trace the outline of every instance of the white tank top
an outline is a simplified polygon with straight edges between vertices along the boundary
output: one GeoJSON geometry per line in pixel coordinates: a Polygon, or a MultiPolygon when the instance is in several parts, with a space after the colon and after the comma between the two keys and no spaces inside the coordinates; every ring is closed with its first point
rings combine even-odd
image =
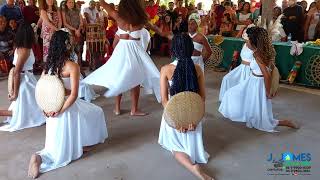
{"type": "Polygon", "coordinates": [[[253,61],[254,57],[253,55],[253,51],[247,47],[247,44],[245,43],[241,51],[240,55],[242,60],[251,63],[249,62],[253,61]]]}

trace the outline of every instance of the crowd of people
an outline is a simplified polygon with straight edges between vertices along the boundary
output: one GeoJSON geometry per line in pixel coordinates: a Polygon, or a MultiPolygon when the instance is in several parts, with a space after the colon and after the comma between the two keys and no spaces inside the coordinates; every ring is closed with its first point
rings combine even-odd
{"type": "MultiPolygon", "coordinates": [[[[17,24],[21,19],[33,25],[34,29],[37,33],[37,41],[33,48],[38,66],[46,60],[49,42],[53,32],[63,27],[69,29],[73,36],[73,42],[75,53],[77,54],[78,62],[81,66],[83,60],[87,60],[90,53],[85,45],[86,37],[86,25],[91,24],[100,24],[105,33],[107,41],[102,53],[102,57],[93,57],[99,60],[98,67],[105,63],[112,53],[112,48],[114,38],[117,31],[117,24],[112,17],[103,10],[98,2],[90,1],[89,6],[85,7],[83,1],[66,0],[61,2],[59,7],[55,0],[42,0],[37,3],[37,0],[29,0],[27,6],[24,0],[7,0],[7,3],[1,6],[0,11],[0,59],[6,59],[9,67],[12,62],[14,46],[12,42],[17,28],[17,24]]],[[[200,18],[198,28],[198,32],[206,36],[210,34],[217,34],[230,37],[241,37],[246,28],[259,25],[261,16],[263,3],[252,0],[249,3],[244,0],[240,0],[235,4],[228,0],[221,2],[214,0],[210,10],[206,11],[202,9],[202,3],[200,2],[195,6],[192,4],[184,4],[184,0],[176,0],[165,5],[160,5],[160,0],[149,0],[145,2],[145,8],[151,23],[159,28],[162,32],[175,34],[183,32],[188,32],[188,17],[192,14],[198,14],[200,18]]],[[[273,19],[268,27],[270,33],[273,41],[279,41],[296,40],[300,42],[314,40],[320,38],[320,25],[319,21],[320,1],[316,0],[308,6],[307,1],[283,0],[282,7],[278,7],[274,2],[273,15],[273,19]]],[[[150,30],[151,42],[149,48],[153,52],[160,52],[165,55],[169,55],[170,41],[154,33],[154,31],[150,30]]],[[[111,3],[113,10],[119,7],[111,3]]],[[[5,75],[4,68],[2,68],[1,76],[5,75]]]]}
{"type": "MultiPolygon", "coordinates": [[[[9,36],[1,36],[2,54],[14,66],[13,81],[13,92],[9,92],[8,97],[12,102],[8,110],[0,110],[0,116],[8,116],[5,125],[0,127],[1,131],[16,131],[32,127],[36,127],[46,123],[46,140],[44,149],[31,156],[28,173],[30,177],[37,178],[39,174],[62,167],[79,158],[96,144],[103,143],[108,136],[106,119],[102,108],[86,100],[85,96],[80,95],[82,91],[92,91],[90,85],[98,85],[107,88],[104,97],[115,97],[114,115],[119,115],[123,113],[120,107],[122,93],[130,90],[132,102],[130,116],[146,116],[147,112],[142,112],[138,107],[141,85],[147,94],[154,94],[157,100],[165,108],[171,96],[186,91],[198,93],[204,102],[206,97],[205,88],[204,63],[212,53],[210,46],[205,35],[212,30],[224,35],[233,35],[233,28],[240,30],[246,28],[243,32],[245,43],[241,52],[242,63],[223,78],[219,99],[221,103],[219,111],[223,116],[233,121],[245,122],[248,127],[268,132],[275,132],[275,126],[286,126],[292,128],[299,128],[296,124],[288,120],[278,120],[273,117],[270,91],[272,78],[271,73],[274,68],[275,51],[268,31],[262,27],[247,27],[247,23],[240,23],[234,27],[233,5],[229,2],[225,2],[223,7],[218,4],[213,6],[214,11],[210,12],[208,17],[199,4],[196,10],[193,6],[183,7],[183,1],[177,0],[175,9],[173,3],[169,3],[170,10],[162,16],[159,14],[159,1],[121,0],[118,6],[101,0],[97,3],[91,0],[89,7],[80,10],[81,2],[76,3],[72,0],[63,1],[58,9],[55,0],[40,1],[40,11],[36,7],[34,1],[29,1],[33,9],[37,11],[26,10],[22,7],[14,4],[14,0],[7,0],[7,4],[1,7],[0,30],[9,36]],[[85,28],[89,24],[96,24],[105,28],[108,41],[106,49],[112,52],[107,62],[83,79],[81,75],[81,62],[85,28]],[[38,57],[44,62],[42,71],[42,75],[51,74],[60,79],[64,86],[66,95],[62,108],[57,112],[43,112],[37,107],[35,97],[35,88],[37,81],[33,73],[34,67],[38,57]],[[149,49],[154,44],[150,42],[151,36],[155,42],[157,38],[168,44],[173,62],[162,67],[160,73],[148,53],[149,49]],[[210,15],[214,18],[216,22],[221,21],[220,28],[215,24],[213,29],[208,28],[204,31],[206,22],[211,22],[210,15]],[[6,26],[6,21],[13,19],[17,24],[16,31],[6,26]],[[41,32],[37,42],[35,37],[38,32],[36,27],[40,27],[41,32]],[[224,20],[217,18],[221,10],[224,20]],[[167,23],[157,26],[157,21],[167,23]],[[229,30],[231,26],[232,31],[228,32],[220,30],[229,30]],[[38,20],[31,21],[37,15],[38,20]],[[37,22],[34,27],[29,24],[37,22]]],[[[188,128],[173,128],[169,126],[163,117],[161,123],[158,142],[161,146],[172,153],[177,161],[197,177],[202,180],[214,180],[199,166],[208,162],[209,155],[205,150],[202,138],[202,121],[198,124],[189,124],[188,128]]],[[[301,7],[290,3],[288,8],[301,7]]],[[[251,6],[244,2],[246,9],[251,6]]],[[[297,19],[289,16],[288,20],[297,19]]],[[[292,33],[292,40],[296,34],[292,33]]],[[[162,6],[160,10],[166,10],[162,6]]]]}

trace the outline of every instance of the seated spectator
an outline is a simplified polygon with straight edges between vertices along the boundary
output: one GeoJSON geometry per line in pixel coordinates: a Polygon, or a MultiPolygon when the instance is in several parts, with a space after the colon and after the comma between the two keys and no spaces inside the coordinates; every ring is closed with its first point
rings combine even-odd
{"type": "Polygon", "coordinates": [[[252,18],[252,15],[250,11],[251,7],[250,9],[250,3],[246,2],[243,5],[243,6],[241,10],[237,15],[236,20],[237,25],[236,27],[236,31],[239,31],[247,25],[246,23],[247,19],[252,18]]]}
{"type": "Polygon", "coordinates": [[[286,41],[286,34],[283,28],[283,26],[281,22],[282,17],[283,17],[281,8],[279,7],[275,7],[273,10],[273,19],[269,28],[270,36],[271,34],[272,40],[273,42],[286,41]]]}
{"type": "MultiPolygon", "coordinates": [[[[243,6],[245,2],[244,0],[239,0],[238,3],[238,9],[236,10],[236,14],[240,13],[242,11],[243,7],[243,6]]],[[[250,4],[250,3],[249,2],[249,4],[250,4]]],[[[251,12],[251,11],[250,10],[250,12],[251,12]]]]}
{"type": "Polygon", "coordinates": [[[12,33],[15,34],[16,34],[17,26],[17,22],[13,19],[12,18],[9,22],[9,31],[10,29],[12,33]]]}
{"type": "Polygon", "coordinates": [[[253,27],[255,26],[254,21],[254,19],[250,18],[248,18],[245,22],[245,26],[243,27],[242,28],[237,34],[236,37],[239,38],[243,37],[243,35],[246,31],[248,28],[253,27]]]}
{"type": "Polygon", "coordinates": [[[208,34],[215,34],[216,27],[216,23],[215,18],[211,18],[208,14],[207,17],[208,19],[209,17],[208,26],[208,34]]]}
{"type": "Polygon", "coordinates": [[[234,10],[232,9],[231,2],[227,1],[225,3],[224,1],[224,6],[225,10],[223,14],[229,14],[231,19],[232,24],[233,23],[236,23],[236,14],[234,10]]]}
{"type": "Polygon", "coordinates": [[[17,21],[21,20],[22,18],[23,20],[23,16],[21,11],[19,7],[19,6],[14,5],[14,0],[7,0],[7,4],[3,4],[5,5],[1,6],[0,11],[0,15],[5,17],[7,21],[11,21],[9,20],[13,19],[17,21]]]}
{"type": "Polygon", "coordinates": [[[173,26],[173,33],[175,34],[179,33],[186,32],[188,31],[186,23],[183,21],[183,16],[181,15],[179,15],[177,19],[176,20],[176,21],[173,26]]]}
{"type": "Polygon", "coordinates": [[[201,23],[200,23],[198,31],[202,34],[206,36],[207,35],[209,34],[209,17],[207,16],[202,16],[201,19],[201,23]]]}
{"type": "Polygon", "coordinates": [[[39,8],[36,6],[37,0],[28,0],[28,6],[26,6],[22,9],[22,13],[24,17],[24,19],[27,23],[31,24],[33,23],[37,24],[38,20],[39,20],[40,16],[39,8]]]}
{"type": "Polygon", "coordinates": [[[227,13],[225,14],[224,15],[223,21],[220,28],[220,32],[219,34],[226,37],[231,37],[232,35],[233,24],[232,21],[230,14],[227,13]]]}
{"type": "Polygon", "coordinates": [[[4,60],[10,61],[11,64],[13,60],[13,47],[14,35],[11,31],[7,26],[7,22],[5,17],[4,16],[0,16],[0,60],[6,59],[4,60]]]}

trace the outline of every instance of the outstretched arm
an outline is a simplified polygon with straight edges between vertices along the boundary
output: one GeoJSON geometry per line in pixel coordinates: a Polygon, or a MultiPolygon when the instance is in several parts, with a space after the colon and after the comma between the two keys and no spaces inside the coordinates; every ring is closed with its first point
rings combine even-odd
{"type": "Polygon", "coordinates": [[[111,5],[107,3],[103,0],[99,0],[101,6],[107,11],[108,15],[112,17],[112,18],[116,20],[118,17],[117,11],[113,9],[111,5]]]}

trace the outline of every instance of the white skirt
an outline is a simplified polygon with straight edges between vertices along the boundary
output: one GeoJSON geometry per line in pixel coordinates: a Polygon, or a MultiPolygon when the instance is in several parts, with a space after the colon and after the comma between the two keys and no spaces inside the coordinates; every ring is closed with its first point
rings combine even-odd
{"type": "Polygon", "coordinates": [[[219,108],[219,112],[225,117],[233,121],[242,122],[246,122],[247,127],[251,128],[255,128],[264,131],[271,132],[275,132],[274,128],[278,125],[278,120],[273,118],[272,108],[272,104],[271,100],[267,98],[266,93],[264,81],[264,77],[258,77],[251,75],[248,79],[233,87],[228,90],[223,97],[221,104],[219,108]]]}
{"type": "Polygon", "coordinates": [[[205,69],[204,65],[205,67],[204,63],[203,58],[202,56],[192,56],[191,59],[193,60],[194,64],[198,64],[201,68],[204,73],[204,67],[205,69]]]}
{"type": "Polygon", "coordinates": [[[223,81],[222,79],[221,89],[220,87],[219,101],[222,101],[222,99],[227,90],[237,85],[243,81],[249,78],[249,77],[251,73],[250,66],[242,64],[240,64],[240,65],[224,76],[223,81]]]}
{"type": "Polygon", "coordinates": [[[160,91],[160,73],[150,57],[144,49],[139,45],[139,41],[131,40],[125,40],[121,39],[115,48],[112,55],[106,64],[105,64],[93,72],[83,80],[84,83],[107,87],[108,89],[104,95],[108,97],[116,96],[133,88],[139,85],[142,85],[146,91],[154,93],[158,101],[161,102],[160,91]]]}
{"type": "Polygon", "coordinates": [[[46,121],[42,111],[38,106],[35,99],[35,88],[37,81],[33,73],[28,72],[24,73],[21,73],[20,78],[20,83],[18,96],[16,100],[12,102],[8,110],[12,112],[12,117],[8,117],[6,122],[10,124],[3,125],[5,126],[0,127],[0,130],[5,131],[9,131],[11,132],[27,128],[29,128],[43,125],[46,121]]]}
{"type": "Polygon", "coordinates": [[[168,125],[163,117],[162,118],[160,130],[158,142],[162,147],[173,153],[174,152],[182,152],[188,155],[193,163],[207,163],[208,161],[209,155],[204,149],[202,137],[202,122],[199,123],[195,131],[189,131],[186,133],[181,133],[177,130],[173,128],[168,125]]]}
{"type": "Polygon", "coordinates": [[[73,105],[69,108],[62,114],[57,117],[53,118],[48,118],[46,122],[46,133],[45,148],[38,153],[42,159],[42,163],[40,167],[40,172],[44,173],[51,170],[65,166],[73,160],[75,160],[81,157],[83,153],[83,146],[91,146],[99,143],[103,143],[108,136],[105,118],[103,110],[99,107],[93,104],[87,102],[80,99],[77,99],[73,105]]]}
{"type": "Polygon", "coordinates": [[[85,101],[90,102],[95,99],[95,95],[96,96],[95,92],[91,86],[87,84],[86,84],[83,82],[83,78],[81,74],[79,85],[78,97],[81,98],[83,98],[85,101]]]}

